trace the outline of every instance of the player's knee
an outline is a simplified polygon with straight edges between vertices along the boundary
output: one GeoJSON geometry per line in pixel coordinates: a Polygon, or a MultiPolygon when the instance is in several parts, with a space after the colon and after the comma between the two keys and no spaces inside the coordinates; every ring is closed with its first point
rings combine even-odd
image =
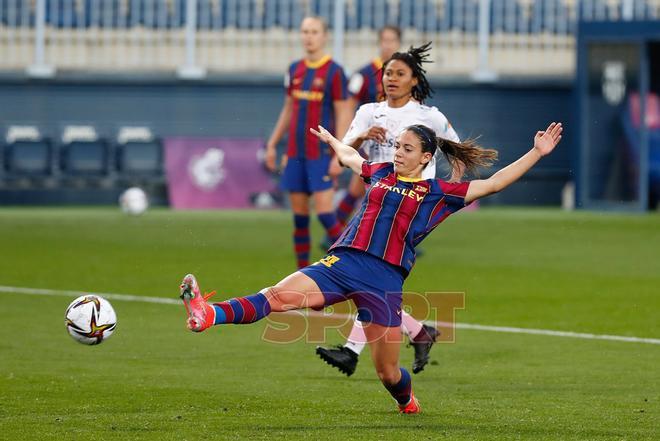
{"type": "Polygon", "coordinates": [[[261,291],[267,298],[273,312],[282,312],[294,309],[298,309],[302,306],[304,299],[302,293],[277,287],[269,287],[261,291]]]}
{"type": "Polygon", "coordinates": [[[397,365],[384,365],[382,366],[377,366],[376,371],[379,378],[383,384],[390,385],[396,384],[400,378],[400,373],[399,369],[397,365]]]}

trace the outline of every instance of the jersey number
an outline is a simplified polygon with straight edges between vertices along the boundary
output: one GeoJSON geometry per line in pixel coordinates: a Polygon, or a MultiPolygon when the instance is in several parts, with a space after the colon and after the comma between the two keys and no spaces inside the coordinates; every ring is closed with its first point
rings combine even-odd
{"type": "Polygon", "coordinates": [[[340,258],[336,256],[332,255],[329,255],[320,260],[319,262],[325,266],[329,268],[334,264],[340,260],[340,258]]]}

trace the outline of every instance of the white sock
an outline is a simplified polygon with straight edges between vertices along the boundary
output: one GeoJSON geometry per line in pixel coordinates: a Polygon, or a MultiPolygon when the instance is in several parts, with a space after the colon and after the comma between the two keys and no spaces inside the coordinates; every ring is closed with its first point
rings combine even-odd
{"type": "Polygon", "coordinates": [[[356,318],[347,341],[344,346],[352,351],[358,355],[363,351],[366,345],[366,336],[361,322],[356,318]]]}
{"type": "Polygon", "coordinates": [[[402,328],[411,340],[415,338],[419,333],[422,329],[423,325],[422,323],[418,321],[407,313],[402,310],[402,328]]]}

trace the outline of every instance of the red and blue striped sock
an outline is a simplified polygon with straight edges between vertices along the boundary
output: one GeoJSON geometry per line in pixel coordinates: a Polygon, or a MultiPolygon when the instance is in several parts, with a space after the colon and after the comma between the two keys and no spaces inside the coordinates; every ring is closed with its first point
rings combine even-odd
{"type": "Polygon", "coordinates": [[[309,265],[310,241],[309,224],[310,220],[308,215],[302,215],[294,214],[294,232],[293,236],[294,244],[294,248],[296,255],[298,269],[303,268],[309,265]]]}
{"type": "Polygon", "coordinates": [[[261,319],[271,313],[271,307],[265,295],[261,293],[258,293],[253,295],[231,299],[223,302],[213,304],[216,314],[214,325],[227,323],[242,324],[252,323],[261,319]]]}
{"type": "Polygon", "coordinates": [[[401,405],[405,405],[411,400],[412,387],[410,374],[408,372],[405,368],[400,368],[401,373],[401,377],[399,382],[393,385],[383,384],[396,401],[401,405]]]}
{"type": "Polygon", "coordinates": [[[333,242],[337,240],[341,234],[343,228],[334,212],[327,213],[319,213],[317,217],[326,230],[328,238],[333,242]]]}
{"type": "Polygon", "coordinates": [[[348,220],[353,212],[357,201],[357,198],[349,193],[347,193],[343,199],[342,199],[337,208],[336,213],[337,218],[343,227],[347,224],[348,220]]]}

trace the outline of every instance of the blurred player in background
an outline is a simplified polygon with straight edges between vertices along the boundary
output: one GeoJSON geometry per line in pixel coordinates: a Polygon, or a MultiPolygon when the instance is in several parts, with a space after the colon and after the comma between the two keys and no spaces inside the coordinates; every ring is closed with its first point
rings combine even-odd
{"type": "Polygon", "coordinates": [[[179,290],[188,315],[187,327],[194,332],[201,332],[215,325],[254,323],[272,313],[307,308],[315,309],[349,300],[356,304],[362,321],[369,324],[365,328],[375,370],[381,382],[397,403],[400,413],[420,413],[421,409],[413,392],[411,376],[399,363],[401,336],[400,332],[403,284],[415,262],[415,247],[449,216],[476,199],[501,191],[519,179],[544,156],[550,154],[561,138],[562,124],[551,123],[546,130],[536,132],[532,148],[518,160],[488,178],[469,182],[449,183],[439,179],[423,179],[422,174],[439,148],[451,163],[459,160],[470,170],[492,164],[497,156],[497,151],[481,148],[472,140],[459,143],[436,137],[433,130],[421,124],[409,126],[397,138],[393,162],[369,163],[353,147],[340,142],[321,126],[312,132],[332,147],[343,164],[372,184],[359,210],[325,258],[286,277],[277,284],[250,295],[212,304],[206,302],[212,294],[202,295],[198,282],[192,274],[185,275],[179,290]]]}
{"type": "MultiPolygon", "coordinates": [[[[426,106],[422,103],[433,94],[422,65],[426,62],[431,43],[417,48],[412,48],[406,52],[394,52],[383,67],[382,83],[385,96],[385,101],[366,103],[359,108],[343,141],[346,144],[366,152],[370,160],[376,162],[391,162],[394,155],[396,137],[406,127],[416,124],[422,124],[432,129],[437,137],[457,142],[459,138],[445,116],[435,107],[426,106]]],[[[324,361],[348,376],[354,374],[358,361],[358,357],[365,347],[366,338],[360,322],[357,318],[345,345],[334,348],[317,347],[316,352],[324,361]]],[[[424,325],[408,314],[402,312],[402,329],[408,336],[415,353],[412,369],[414,374],[422,371],[429,360],[429,353],[439,333],[433,326],[424,325]]],[[[457,160],[452,170],[451,182],[459,181],[463,174],[464,166],[457,160]]],[[[426,179],[435,178],[436,170],[435,159],[433,158],[421,175],[426,179]]],[[[358,182],[360,188],[364,191],[364,182],[358,182]]]]}
{"type": "Polygon", "coordinates": [[[329,147],[309,132],[309,127],[316,127],[320,124],[329,126],[338,134],[344,136],[352,115],[348,98],[346,77],[342,68],[325,51],[328,34],[327,24],[321,17],[305,17],[301,24],[301,39],[305,53],[304,58],[291,64],[285,78],[286,97],[274,130],[266,146],[266,165],[272,171],[276,171],[276,145],[288,130],[287,152],[282,159],[283,174],[281,182],[282,188],[290,193],[290,203],[294,216],[294,232],[293,237],[298,269],[309,265],[310,239],[309,226],[310,194],[313,199],[318,218],[333,242],[340,235],[342,228],[336,217],[333,205],[333,178],[341,172],[341,168],[333,156],[329,147]]]}
{"type": "MultiPolygon", "coordinates": [[[[353,74],[350,78],[348,85],[351,106],[354,110],[364,104],[385,100],[382,84],[382,66],[384,61],[388,60],[400,47],[402,35],[400,28],[393,26],[385,26],[379,30],[378,35],[379,56],[353,74]]],[[[365,185],[358,176],[352,175],[346,194],[337,207],[337,217],[340,223],[345,226],[356,205],[365,194],[365,185]]]]}

